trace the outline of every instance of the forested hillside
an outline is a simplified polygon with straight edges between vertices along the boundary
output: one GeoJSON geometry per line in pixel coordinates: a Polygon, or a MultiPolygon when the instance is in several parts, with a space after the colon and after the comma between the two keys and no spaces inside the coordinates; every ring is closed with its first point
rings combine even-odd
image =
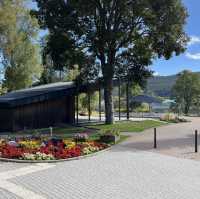
{"type": "MultiPolygon", "coordinates": [[[[170,97],[171,93],[171,90],[176,81],[177,77],[177,75],[173,75],[169,76],[156,76],[148,80],[146,91],[147,93],[163,97],[170,97]]],[[[199,75],[200,77],[200,73],[198,73],[199,75]]]]}
{"type": "Polygon", "coordinates": [[[147,87],[147,88],[146,92],[152,94],[157,95],[163,97],[167,97],[171,95],[171,90],[176,81],[177,76],[175,75],[171,75],[173,76],[157,76],[152,78],[148,80],[147,87]]]}

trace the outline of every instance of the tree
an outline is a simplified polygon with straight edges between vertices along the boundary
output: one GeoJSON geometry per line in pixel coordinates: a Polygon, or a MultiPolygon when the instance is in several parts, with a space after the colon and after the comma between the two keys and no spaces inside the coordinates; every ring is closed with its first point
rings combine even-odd
{"type": "Polygon", "coordinates": [[[2,84],[0,82],[0,95],[2,95],[6,93],[6,91],[3,87],[2,89],[2,84]]]}
{"type": "Polygon", "coordinates": [[[40,45],[41,47],[43,71],[41,75],[40,80],[38,84],[40,85],[52,83],[61,81],[60,80],[61,74],[61,71],[59,71],[60,74],[58,76],[58,72],[55,67],[54,68],[54,64],[52,58],[47,49],[48,49],[48,45],[49,35],[45,35],[41,40],[40,45]]]}
{"type": "MultiPolygon", "coordinates": [[[[130,96],[135,96],[140,95],[144,92],[143,91],[140,85],[134,82],[131,82],[130,85],[129,90],[130,96]]],[[[122,88],[121,92],[122,96],[125,96],[126,94],[126,85],[123,85],[122,88]]]]}
{"type": "Polygon", "coordinates": [[[199,99],[200,93],[200,78],[198,74],[190,72],[191,71],[183,71],[183,72],[179,74],[178,78],[172,90],[173,96],[176,102],[176,106],[179,110],[183,111],[184,114],[188,114],[192,105],[195,105],[196,101],[200,100],[199,99]]]}
{"type": "Polygon", "coordinates": [[[36,42],[36,40],[38,29],[37,19],[31,17],[30,12],[24,5],[24,0],[0,0],[0,53],[2,56],[2,63],[5,71],[4,78],[3,86],[7,87],[8,91],[10,91],[28,87],[32,85],[33,82],[39,78],[41,70],[39,51],[39,46],[36,42]]]}
{"type": "MultiPolygon", "coordinates": [[[[93,63],[90,62],[90,68],[94,68],[98,67],[99,74],[103,76],[105,109],[106,117],[106,123],[114,123],[113,110],[113,100],[112,96],[113,84],[113,77],[125,76],[128,82],[133,81],[143,84],[145,79],[151,74],[147,66],[151,64],[153,58],[162,57],[169,59],[174,53],[177,55],[184,52],[187,41],[187,37],[183,29],[187,15],[187,13],[180,0],[94,0],[61,0],[57,1],[35,0],[38,4],[39,9],[36,13],[42,28],[48,28],[51,34],[56,35],[57,32],[64,34],[76,45],[76,49],[80,49],[88,56],[92,56],[93,63]]],[[[88,65],[84,65],[84,67],[88,67],[88,65]]]]}
{"type": "MultiPolygon", "coordinates": [[[[79,110],[80,110],[84,111],[82,112],[89,111],[88,108],[88,94],[90,95],[90,111],[92,111],[88,114],[91,114],[95,109],[98,103],[98,101],[99,97],[98,92],[91,92],[86,94],[84,93],[83,92],[80,96],[79,94],[79,110]]],[[[76,65],[72,68],[74,69],[69,69],[66,73],[66,75],[64,79],[64,80],[69,81],[75,81],[80,74],[80,71],[78,65],[76,65]]]]}

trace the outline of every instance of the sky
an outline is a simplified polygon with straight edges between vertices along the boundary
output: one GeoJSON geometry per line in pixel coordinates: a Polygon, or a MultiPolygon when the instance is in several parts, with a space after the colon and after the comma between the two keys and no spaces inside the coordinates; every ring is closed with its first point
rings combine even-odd
{"type": "Polygon", "coordinates": [[[153,65],[150,67],[155,71],[155,75],[164,75],[164,76],[178,73],[185,69],[193,71],[200,71],[200,1],[198,0],[183,0],[183,2],[188,11],[189,15],[186,26],[185,25],[185,30],[187,34],[191,39],[191,40],[188,45],[187,49],[185,53],[179,56],[175,56],[169,60],[166,60],[168,61],[162,59],[154,61],[153,65]]]}
{"type": "MultiPolygon", "coordinates": [[[[173,57],[169,60],[159,59],[155,60],[150,68],[154,71],[154,75],[158,75],[165,76],[169,75],[176,74],[186,69],[189,70],[196,72],[196,71],[200,71],[200,1],[198,0],[182,0],[184,4],[188,11],[189,15],[188,20],[187,18],[187,23],[184,28],[187,34],[191,39],[191,40],[188,45],[187,49],[185,53],[180,55],[181,56],[175,56],[173,57]]],[[[32,0],[28,0],[28,7],[32,8],[36,6],[34,3],[30,3],[31,1],[32,0]]],[[[44,31],[40,31],[40,36],[42,36],[46,33],[44,31]]]]}

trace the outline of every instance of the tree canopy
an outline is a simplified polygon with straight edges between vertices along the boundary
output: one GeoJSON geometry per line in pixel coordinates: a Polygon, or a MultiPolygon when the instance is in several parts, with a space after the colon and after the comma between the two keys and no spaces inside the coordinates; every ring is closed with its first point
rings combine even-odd
{"type": "Polygon", "coordinates": [[[199,101],[200,91],[200,78],[199,74],[190,72],[191,71],[183,71],[183,72],[179,74],[176,83],[173,88],[173,96],[176,102],[176,107],[177,109],[185,114],[188,114],[192,106],[195,105],[196,101],[199,101]]]}
{"type": "Polygon", "coordinates": [[[31,17],[30,12],[24,5],[25,0],[0,0],[0,47],[1,63],[4,67],[5,74],[4,75],[5,80],[2,85],[8,89],[8,91],[15,90],[31,86],[34,80],[38,78],[40,74],[41,69],[40,65],[39,46],[36,42],[36,38],[38,31],[38,24],[36,18],[31,17]]]}
{"type": "MultiPolygon", "coordinates": [[[[112,81],[113,77],[118,77],[125,76],[127,80],[137,82],[142,85],[146,79],[152,74],[148,67],[153,59],[163,57],[167,59],[174,55],[178,55],[184,51],[187,41],[187,37],[183,28],[186,21],[187,13],[180,0],[89,0],[60,0],[58,1],[36,0],[39,10],[33,13],[37,15],[40,24],[42,28],[48,28],[50,35],[56,36],[58,33],[66,38],[67,41],[65,45],[73,44],[73,52],[80,52],[85,55],[82,57],[89,60],[80,65],[80,70],[81,78],[85,76],[81,74],[89,74],[88,71],[93,71],[94,76],[90,73],[91,77],[102,76],[104,84],[104,94],[106,117],[106,123],[114,123],[113,110],[113,104],[112,93],[113,85],[112,81]]],[[[56,40],[59,41],[58,37],[56,40]]]]}

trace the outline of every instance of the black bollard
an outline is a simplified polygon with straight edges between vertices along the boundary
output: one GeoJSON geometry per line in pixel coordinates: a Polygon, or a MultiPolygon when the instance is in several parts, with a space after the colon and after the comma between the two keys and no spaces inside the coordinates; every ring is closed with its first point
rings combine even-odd
{"type": "Polygon", "coordinates": [[[154,129],[154,147],[156,150],[157,146],[157,131],[155,127],[154,129]]]}
{"type": "Polygon", "coordinates": [[[199,152],[198,151],[198,132],[199,131],[195,130],[195,153],[199,152]]]}

